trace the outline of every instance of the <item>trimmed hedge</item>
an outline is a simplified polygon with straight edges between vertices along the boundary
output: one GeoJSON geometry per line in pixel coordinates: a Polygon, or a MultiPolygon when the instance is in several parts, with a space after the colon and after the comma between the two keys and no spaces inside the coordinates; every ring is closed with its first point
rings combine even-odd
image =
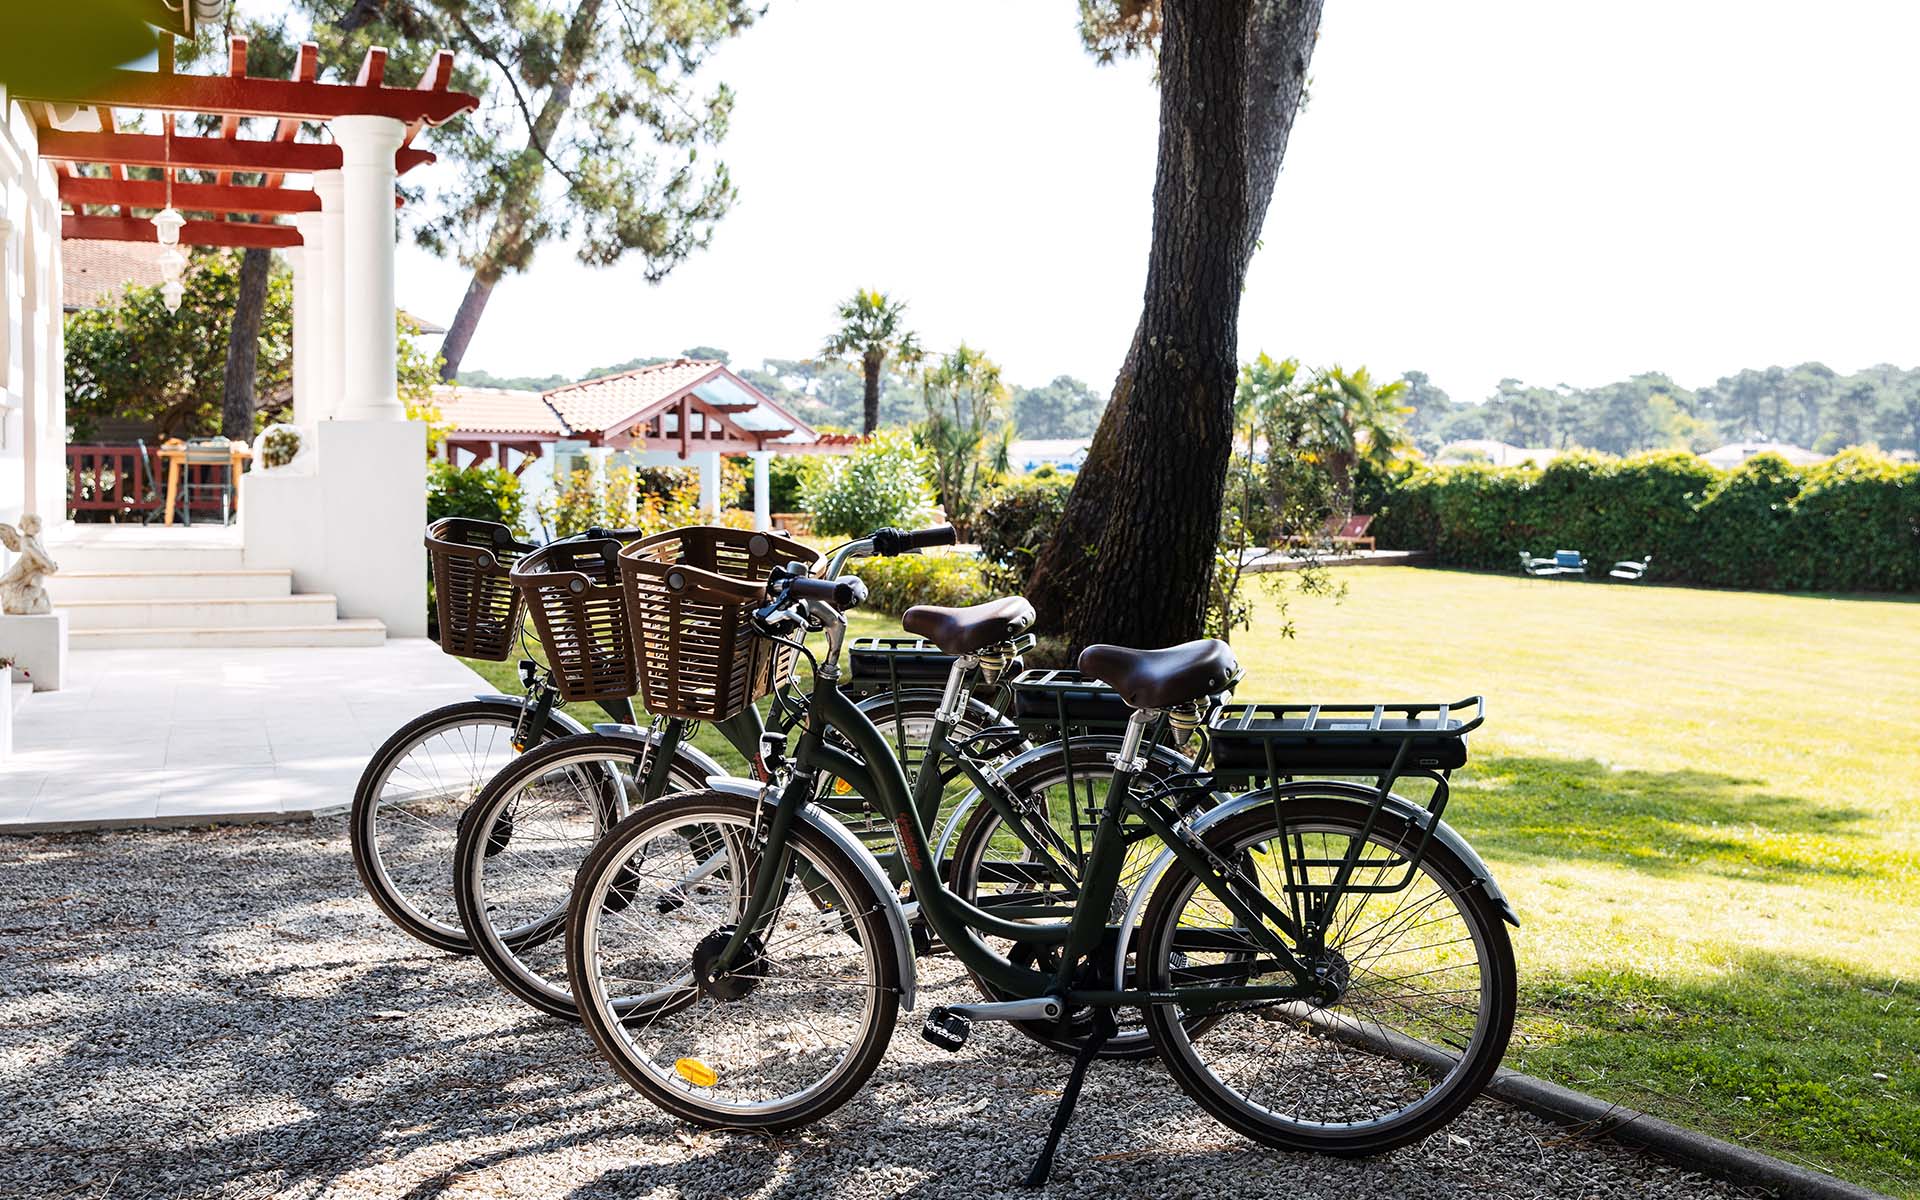
{"type": "Polygon", "coordinates": [[[983,603],[1006,593],[996,590],[995,573],[979,559],[953,554],[910,554],[891,558],[859,558],[848,567],[867,585],[869,596],[862,608],[897,616],[913,605],[964,606],[983,603]]]}
{"type": "Polygon", "coordinates": [[[1037,475],[1010,483],[997,490],[974,519],[972,531],[985,560],[1010,571],[1012,578],[1024,581],[1031,574],[1039,552],[1052,537],[1062,515],[1074,481],[1072,476],[1037,475]]]}
{"type": "Polygon", "coordinates": [[[1717,470],[1691,454],[1660,452],[1621,459],[1583,454],[1565,456],[1543,468],[1472,465],[1416,471],[1387,491],[1373,530],[1385,547],[1431,550],[1442,565],[1515,571],[1520,550],[1544,556],[1558,549],[1577,549],[1602,570],[1613,561],[1654,555],[1653,580],[1745,588],[1850,591],[1920,592],[1920,465],[1902,465],[1866,451],[1851,450],[1818,465],[1796,469],[1775,454],[1758,455],[1730,473],[1717,470]]]}

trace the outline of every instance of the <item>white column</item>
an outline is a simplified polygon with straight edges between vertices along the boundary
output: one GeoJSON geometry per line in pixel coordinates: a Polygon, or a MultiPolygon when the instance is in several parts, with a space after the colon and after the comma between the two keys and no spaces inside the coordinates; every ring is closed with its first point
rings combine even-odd
{"type": "Polygon", "coordinates": [[[722,472],[722,455],[716,451],[697,455],[701,476],[701,508],[709,518],[717,521],[720,509],[720,492],[722,472]]]}
{"type": "Polygon", "coordinates": [[[314,347],[314,364],[318,369],[313,385],[312,420],[322,421],[334,418],[340,407],[344,313],[344,224],[342,171],[328,170],[313,173],[314,189],[321,199],[322,213],[318,226],[319,264],[316,305],[319,318],[311,341],[314,347]]]}
{"type": "Polygon", "coordinates": [[[771,528],[770,504],[770,462],[773,456],[772,451],[755,451],[750,454],[753,464],[753,494],[754,528],[763,531],[771,528]]]}
{"type": "Polygon", "coordinates": [[[396,392],[395,217],[395,156],[405,137],[405,125],[397,119],[373,116],[346,116],[329,122],[343,156],[344,245],[343,339],[341,405],[337,415],[347,420],[402,421],[406,414],[396,392]]]}
{"type": "Polygon", "coordinates": [[[322,380],[318,327],[322,318],[323,282],[322,214],[315,212],[295,214],[291,221],[302,236],[302,246],[288,251],[293,276],[294,392],[293,422],[305,429],[317,421],[318,387],[322,380]]]}

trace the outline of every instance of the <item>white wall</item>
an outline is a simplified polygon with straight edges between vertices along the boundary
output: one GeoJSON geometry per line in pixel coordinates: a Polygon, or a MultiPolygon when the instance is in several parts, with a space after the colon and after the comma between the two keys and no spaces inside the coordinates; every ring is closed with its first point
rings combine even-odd
{"type": "MultiPolygon", "coordinates": [[[[31,122],[0,86],[0,521],[16,522],[23,512],[38,512],[52,526],[65,520],[65,411],[61,303],[60,220],[55,179],[51,168],[37,160],[37,139],[31,122]]],[[[0,549],[0,567],[5,565],[6,552],[0,549]]]]}

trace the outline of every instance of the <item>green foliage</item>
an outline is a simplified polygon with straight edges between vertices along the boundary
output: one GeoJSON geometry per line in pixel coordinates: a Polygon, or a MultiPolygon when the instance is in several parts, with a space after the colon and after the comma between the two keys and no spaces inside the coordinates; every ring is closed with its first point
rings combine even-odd
{"type": "Polygon", "coordinates": [[[1024,438],[1062,439],[1092,437],[1106,408],[1107,397],[1080,380],[1065,374],[1038,388],[1016,387],[1012,389],[1012,414],[1014,423],[1024,438]]]}
{"type": "Polygon", "coordinates": [[[1003,595],[994,572],[978,559],[952,554],[931,555],[922,553],[886,558],[858,559],[850,568],[868,585],[867,609],[897,616],[916,604],[962,606],[982,603],[1003,595]]]}
{"type": "Polygon", "coordinates": [[[860,536],[880,526],[914,527],[925,523],[931,516],[935,501],[928,480],[930,465],[927,455],[909,438],[898,433],[880,432],[852,455],[826,458],[801,480],[801,506],[813,515],[812,529],[822,535],[860,536]]]}
{"type": "Polygon", "coordinates": [[[1373,529],[1384,545],[1433,550],[1441,564],[1509,571],[1522,548],[1537,554],[1576,548],[1598,565],[1653,554],[1656,580],[1730,587],[1824,590],[1920,591],[1920,465],[1901,465],[1862,449],[1812,467],[1795,469],[1773,454],[1756,456],[1731,473],[1717,471],[1693,455],[1666,451],[1621,460],[1583,454],[1569,455],[1542,469],[1470,465],[1413,471],[1390,491],[1373,529]]]}
{"type": "Polygon", "coordinates": [[[431,522],[448,516],[502,522],[520,536],[525,536],[521,491],[518,479],[510,472],[492,465],[481,465],[462,468],[437,459],[430,462],[428,473],[428,518],[431,522]]]}
{"type": "Polygon", "coordinates": [[[881,380],[889,360],[906,368],[918,364],[924,353],[916,334],[905,326],[905,303],[876,290],[859,289],[836,310],[842,325],[825,339],[819,356],[830,362],[844,362],[861,372],[863,386],[861,429],[870,434],[880,426],[881,380]]]}
{"type": "Polygon", "coordinates": [[[298,429],[290,426],[276,426],[262,434],[261,453],[264,465],[270,468],[290,464],[298,454],[301,447],[302,438],[298,429]]]}
{"type": "MultiPolygon", "coordinates": [[[[110,418],[153,421],[161,437],[211,435],[220,432],[225,368],[232,317],[239,290],[240,255],[234,251],[196,251],[183,277],[184,295],[178,312],[168,313],[158,287],[128,287],[108,306],[69,313],[65,320],[67,416],[75,442],[91,440],[99,423],[110,418]]],[[[270,275],[257,356],[255,392],[263,423],[288,407],[291,399],[292,321],[292,275],[282,266],[270,275]]]]}
{"type": "Polygon", "coordinates": [[[1001,380],[1000,367],[980,351],[963,343],[922,374],[922,385],[927,419],[915,429],[915,437],[931,456],[934,489],[950,521],[966,533],[970,526],[989,489],[1005,475],[1013,428],[1007,417],[1008,392],[1001,380]]]}
{"type": "Polygon", "coordinates": [[[1039,553],[1051,539],[1066,506],[1074,482],[1071,476],[1037,472],[1010,482],[995,491],[973,521],[972,534],[986,561],[1005,570],[1022,587],[1034,568],[1039,553]]]}
{"type": "Polygon", "coordinates": [[[389,80],[418,78],[435,49],[451,47],[456,56],[455,86],[483,96],[480,108],[427,133],[429,147],[457,166],[415,239],[435,253],[453,252],[484,280],[527,268],[541,244],[564,238],[584,263],[603,266],[636,254],[650,283],[657,281],[706,242],[736,196],[725,165],[701,159],[725,134],[734,96],[725,84],[703,87],[699,69],[719,45],[751,24],[759,9],[740,0],[679,0],[606,6],[581,0],[424,0],[346,5],[332,0],[302,0],[326,64],[358,64],[371,44],[390,49],[389,80]]]}

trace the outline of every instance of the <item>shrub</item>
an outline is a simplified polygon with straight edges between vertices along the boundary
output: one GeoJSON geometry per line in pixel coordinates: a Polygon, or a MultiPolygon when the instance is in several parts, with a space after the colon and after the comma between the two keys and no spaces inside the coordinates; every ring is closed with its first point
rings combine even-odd
{"type": "Polygon", "coordinates": [[[428,521],[449,517],[459,517],[500,522],[510,527],[517,536],[525,536],[522,496],[518,477],[492,464],[460,468],[442,460],[432,460],[428,472],[428,521]]]}
{"type": "MultiPolygon", "coordinates": [[[[557,538],[595,527],[617,530],[639,530],[649,534],[679,527],[711,523],[713,519],[702,510],[698,471],[674,476],[652,476],[646,484],[635,467],[620,465],[601,470],[594,468],[575,471],[556,480],[555,491],[541,498],[539,509],[540,522],[557,538]],[[666,492],[650,490],[652,486],[666,486],[666,492]]],[[[751,515],[737,510],[722,509],[717,524],[744,528],[751,523],[751,515]]]]}
{"type": "Polygon", "coordinates": [[[1384,546],[1432,550],[1441,564],[1500,570],[1514,569],[1518,551],[1579,550],[1602,569],[1614,560],[1655,556],[1654,579],[1727,587],[1905,591],[1920,591],[1920,465],[1900,465],[1869,451],[1852,450],[1822,464],[1797,469],[1775,455],[1759,455],[1730,472],[1718,471],[1693,455],[1660,451],[1623,460],[1572,454],[1545,467],[1497,468],[1476,464],[1440,469],[1419,468],[1389,492],[1374,529],[1384,546]]]}
{"type": "Polygon", "coordinates": [[[985,560],[1008,571],[1012,578],[1023,584],[1029,578],[1039,552],[1051,538],[1065,508],[1073,483],[1071,477],[1035,474],[1006,485],[995,492],[974,519],[973,532],[985,560]]]}
{"type": "Polygon", "coordinates": [[[996,574],[980,560],[955,554],[913,554],[890,558],[857,559],[851,568],[867,585],[869,596],[864,608],[897,616],[916,604],[962,606],[983,603],[1006,593],[997,587],[996,574]]]}
{"type": "Polygon", "coordinates": [[[813,532],[824,535],[860,536],[880,526],[912,527],[928,523],[934,508],[925,455],[910,439],[900,433],[880,432],[850,456],[830,459],[809,474],[802,484],[802,505],[813,514],[813,532]]]}

